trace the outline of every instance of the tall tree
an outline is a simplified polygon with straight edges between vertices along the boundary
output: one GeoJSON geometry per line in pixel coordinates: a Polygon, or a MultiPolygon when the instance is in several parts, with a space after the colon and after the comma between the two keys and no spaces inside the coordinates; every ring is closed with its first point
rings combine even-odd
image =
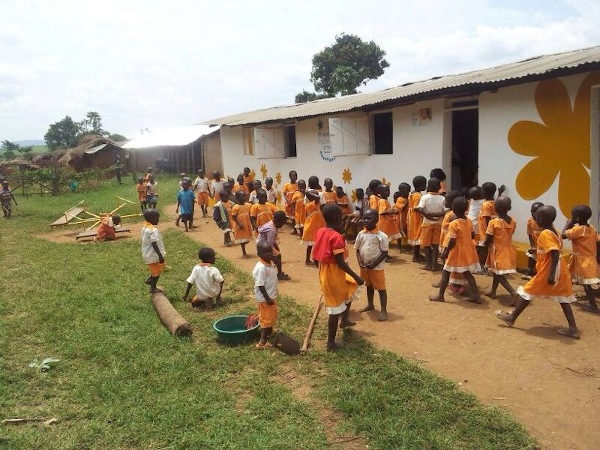
{"type": "Polygon", "coordinates": [[[49,149],[54,150],[60,148],[69,148],[75,146],[77,143],[80,132],[80,125],[72,120],[70,116],[66,116],[64,119],[49,126],[48,132],[45,134],[44,138],[49,149]]]}
{"type": "Polygon", "coordinates": [[[314,55],[312,60],[313,66],[311,74],[311,80],[317,92],[331,98],[338,94],[345,95],[357,93],[357,89],[361,84],[365,84],[370,80],[376,79],[382,75],[389,64],[384,58],[386,54],[374,41],[366,42],[356,35],[342,33],[335,37],[336,41],[333,45],[314,55]]]}
{"type": "Polygon", "coordinates": [[[99,113],[94,111],[86,113],[86,118],[80,122],[80,126],[82,134],[87,134],[108,135],[109,133],[102,129],[102,119],[99,113]]]}
{"type": "Polygon", "coordinates": [[[0,147],[4,152],[2,156],[6,161],[14,159],[16,155],[15,151],[19,151],[20,147],[19,144],[17,144],[7,140],[3,140],[0,147]]]}

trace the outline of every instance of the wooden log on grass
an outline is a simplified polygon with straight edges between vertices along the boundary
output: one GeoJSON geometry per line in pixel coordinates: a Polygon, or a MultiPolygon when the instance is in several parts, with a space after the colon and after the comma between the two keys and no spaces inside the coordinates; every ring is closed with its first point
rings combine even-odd
{"type": "Polygon", "coordinates": [[[191,336],[193,331],[191,326],[175,309],[161,290],[159,290],[152,295],[152,302],[159,317],[164,326],[169,330],[171,334],[180,337],[186,337],[191,336]]]}

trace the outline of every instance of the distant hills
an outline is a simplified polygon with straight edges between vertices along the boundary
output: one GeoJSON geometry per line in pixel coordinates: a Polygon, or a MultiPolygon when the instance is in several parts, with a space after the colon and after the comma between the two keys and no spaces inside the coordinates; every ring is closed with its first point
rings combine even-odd
{"type": "Polygon", "coordinates": [[[46,144],[47,143],[43,140],[19,140],[15,141],[11,141],[16,144],[17,144],[21,147],[36,146],[45,146],[46,144]]]}

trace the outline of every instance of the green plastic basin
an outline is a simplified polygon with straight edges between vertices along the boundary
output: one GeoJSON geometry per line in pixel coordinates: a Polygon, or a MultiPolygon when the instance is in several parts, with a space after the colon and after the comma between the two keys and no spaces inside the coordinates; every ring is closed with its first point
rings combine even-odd
{"type": "Polygon", "coordinates": [[[218,320],[212,325],[217,334],[218,341],[227,345],[236,345],[253,341],[258,334],[259,325],[258,324],[249,329],[246,329],[246,321],[248,317],[247,315],[233,315],[218,320]]]}

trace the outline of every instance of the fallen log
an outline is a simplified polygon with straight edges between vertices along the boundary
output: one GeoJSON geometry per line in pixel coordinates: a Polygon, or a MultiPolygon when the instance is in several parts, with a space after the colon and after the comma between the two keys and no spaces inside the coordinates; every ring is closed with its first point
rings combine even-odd
{"type": "Polygon", "coordinates": [[[191,336],[193,331],[191,326],[175,309],[161,290],[157,290],[152,296],[152,301],[155,309],[162,323],[169,331],[172,335],[180,337],[187,337],[191,336]]]}

